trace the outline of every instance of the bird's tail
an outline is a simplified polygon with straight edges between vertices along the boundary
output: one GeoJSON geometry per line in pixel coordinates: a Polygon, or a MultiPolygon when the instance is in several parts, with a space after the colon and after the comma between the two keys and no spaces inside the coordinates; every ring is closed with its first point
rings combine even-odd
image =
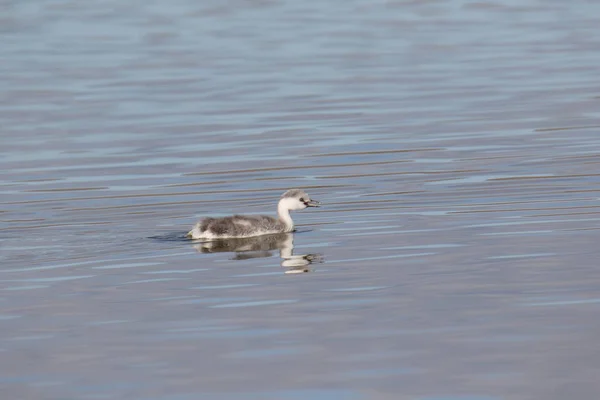
{"type": "Polygon", "coordinates": [[[197,223],[186,235],[187,238],[196,239],[202,237],[202,232],[199,225],[197,223]]]}

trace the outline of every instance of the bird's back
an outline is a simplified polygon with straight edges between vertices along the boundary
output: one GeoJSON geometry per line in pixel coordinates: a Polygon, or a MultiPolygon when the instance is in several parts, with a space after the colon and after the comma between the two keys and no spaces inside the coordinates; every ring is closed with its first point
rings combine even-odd
{"type": "Polygon", "coordinates": [[[199,224],[198,229],[199,237],[204,238],[241,238],[267,234],[284,232],[285,228],[279,220],[269,216],[258,215],[252,216],[234,215],[234,216],[219,218],[213,218],[209,217],[202,220],[199,224]]]}

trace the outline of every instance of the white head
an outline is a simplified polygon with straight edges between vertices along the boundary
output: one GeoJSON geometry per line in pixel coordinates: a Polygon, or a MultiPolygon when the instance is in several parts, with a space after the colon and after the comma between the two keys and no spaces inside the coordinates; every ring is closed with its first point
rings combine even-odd
{"type": "Polygon", "coordinates": [[[308,207],[318,207],[320,203],[317,201],[311,199],[303,190],[297,189],[290,189],[283,194],[280,199],[278,207],[279,209],[294,210],[300,210],[304,209],[308,207]]]}

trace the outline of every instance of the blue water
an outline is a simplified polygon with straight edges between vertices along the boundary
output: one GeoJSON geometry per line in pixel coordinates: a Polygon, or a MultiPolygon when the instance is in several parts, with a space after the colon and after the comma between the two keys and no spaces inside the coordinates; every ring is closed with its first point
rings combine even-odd
{"type": "Polygon", "coordinates": [[[177,1],[158,3],[107,0],[102,2],[46,1],[0,3],[0,393],[10,399],[413,399],[420,400],[591,399],[600,391],[597,349],[600,280],[598,276],[600,113],[598,2],[356,0],[352,1],[177,1]],[[299,231],[273,243],[255,240],[238,247],[212,247],[183,238],[197,218],[245,212],[274,214],[277,197],[291,187],[302,187],[324,207],[293,214],[299,231]]]}

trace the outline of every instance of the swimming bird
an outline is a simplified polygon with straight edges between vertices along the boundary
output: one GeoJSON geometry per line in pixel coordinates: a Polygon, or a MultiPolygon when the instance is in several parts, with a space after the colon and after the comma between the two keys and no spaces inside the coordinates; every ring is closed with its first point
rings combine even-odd
{"type": "Polygon", "coordinates": [[[267,234],[293,232],[294,228],[294,223],[290,215],[290,211],[301,210],[310,207],[318,207],[320,203],[310,198],[307,193],[300,189],[291,189],[283,193],[278,203],[278,218],[263,215],[251,216],[236,215],[220,218],[205,218],[197,223],[187,234],[187,238],[198,239],[205,239],[209,240],[216,239],[243,238],[263,235],[267,234]]]}

